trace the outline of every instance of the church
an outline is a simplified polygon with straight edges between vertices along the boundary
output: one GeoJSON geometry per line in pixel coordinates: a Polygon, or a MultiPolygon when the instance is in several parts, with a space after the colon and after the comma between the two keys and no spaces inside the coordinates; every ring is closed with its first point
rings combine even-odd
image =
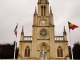
{"type": "Polygon", "coordinates": [[[33,17],[32,33],[32,36],[24,36],[24,27],[22,27],[21,35],[19,43],[19,55],[22,57],[18,57],[18,59],[27,60],[70,60],[69,55],[68,47],[67,34],[64,26],[63,31],[63,35],[61,36],[55,36],[55,28],[53,15],[51,7],[49,7],[49,1],[47,0],[38,0],[37,6],[38,4],[38,11],[35,7],[35,11],[33,17]]]}

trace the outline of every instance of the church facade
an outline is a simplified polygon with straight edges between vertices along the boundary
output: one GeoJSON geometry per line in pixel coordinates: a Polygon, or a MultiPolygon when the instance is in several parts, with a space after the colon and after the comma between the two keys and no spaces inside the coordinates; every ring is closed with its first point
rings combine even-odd
{"type": "Polygon", "coordinates": [[[22,27],[21,35],[19,43],[19,55],[22,56],[17,58],[19,59],[21,58],[23,60],[69,60],[69,54],[68,47],[67,34],[65,30],[65,26],[64,28],[63,35],[61,36],[55,36],[55,28],[53,14],[51,8],[51,6],[49,9],[49,4],[48,0],[38,0],[38,12],[35,7],[35,10],[33,19],[32,32],[32,36],[24,36],[24,28],[22,27]]]}

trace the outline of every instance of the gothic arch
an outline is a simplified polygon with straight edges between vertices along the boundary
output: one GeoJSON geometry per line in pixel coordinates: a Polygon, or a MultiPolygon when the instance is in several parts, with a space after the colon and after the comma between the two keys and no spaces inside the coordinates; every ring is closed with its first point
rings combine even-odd
{"type": "Polygon", "coordinates": [[[40,51],[43,45],[44,47],[45,45],[45,48],[48,52],[49,48],[49,45],[47,43],[43,42],[41,43],[37,46],[37,50],[39,50],[40,51]]]}
{"type": "Polygon", "coordinates": [[[57,50],[57,57],[63,57],[63,50],[61,46],[59,46],[57,50]]]}
{"type": "Polygon", "coordinates": [[[44,6],[42,4],[41,9],[41,16],[43,16],[43,10],[44,6]]]}
{"type": "Polygon", "coordinates": [[[44,16],[46,16],[46,6],[44,6],[44,16]]]}
{"type": "Polygon", "coordinates": [[[30,57],[30,47],[28,46],[26,46],[25,51],[25,57],[30,57]]]}
{"type": "Polygon", "coordinates": [[[46,16],[46,6],[45,5],[41,5],[41,16],[46,16]]]}

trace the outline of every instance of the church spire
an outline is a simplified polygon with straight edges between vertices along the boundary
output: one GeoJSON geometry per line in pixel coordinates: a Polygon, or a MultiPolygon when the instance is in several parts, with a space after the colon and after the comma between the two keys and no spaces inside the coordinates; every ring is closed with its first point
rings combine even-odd
{"type": "Polygon", "coordinates": [[[22,26],[21,36],[22,35],[24,35],[24,26],[22,26]]]}
{"type": "Polygon", "coordinates": [[[37,14],[36,8],[35,6],[35,10],[34,14],[37,14]]]}
{"type": "Polygon", "coordinates": [[[65,29],[65,25],[64,28],[63,34],[64,38],[63,38],[66,42],[67,40],[67,34],[65,29]]]}
{"type": "Polygon", "coordinates": [[[21,36],[20,39],[21,41],[24,40],[24,26],[22,26],[21,36]]]}
{"type": "Polygon", "coordinates": [[[52,14],[52,10],[50,5],[50,14],[52,14]]]}
{"type": "Polygon", "coordinates": [[[65,25],[64,28],[63,34],[66,35],[65,25]]]}

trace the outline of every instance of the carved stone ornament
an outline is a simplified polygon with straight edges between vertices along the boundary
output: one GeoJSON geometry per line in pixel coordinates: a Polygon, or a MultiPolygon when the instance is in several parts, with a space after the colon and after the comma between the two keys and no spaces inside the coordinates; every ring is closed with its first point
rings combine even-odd
{"type": "Polygon", "coordinates": [[[45,29],[41,29],[40,32],[40,36],[42,37],[46,37],[47,35],[47,30],[45,29]]]}

